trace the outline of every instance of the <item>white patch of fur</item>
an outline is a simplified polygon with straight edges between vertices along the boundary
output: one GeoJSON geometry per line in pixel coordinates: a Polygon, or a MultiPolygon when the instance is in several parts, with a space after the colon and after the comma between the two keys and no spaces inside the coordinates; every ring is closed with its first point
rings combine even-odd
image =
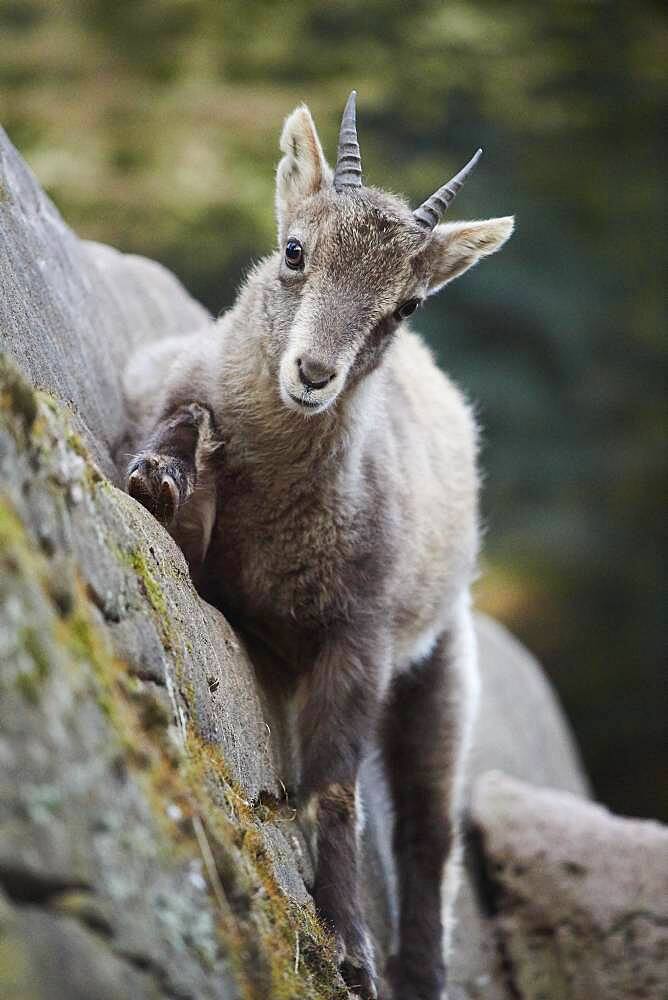
{"type": "Polygon", "coordinates": [[[308,823],[314,825],[317,823],[318,819],[320,796],[316,792],[309,797],[304,810],[304,816],[308,823]]]}
{"type": "Polygon", "coordinates": [[[415,665],[420,663],[427,659],[434,649],[438,639],[443,630],[442,624],[438,622],[431,627],[423,632],[414,643],[407,654],[406,659],[408,665],[415,665]]]}
{"type": "Polygon", "coordinates": [[[363,800],[360,791],[360,784],[358,779],[355,788],[355,808],[356,830],[356,837],[359,845],[361,841],[365,828],[366,818],[363,806],[363,800]]]}
{"type": "Polygon", "coordinates": [[[452,812],[455,819],[455,840],[445,868],[442,891],[442,915],[444,931],[444,952],[447,960],[450,949],[454,924],[454,906],[461,882],[462,852],[458,818],[462,807],[463,789],[475,721],[477,717],[480,697],[480,677],[478,668],[477,647],[473,623],[470,596],[467,591],[458,599],[453,624],[450,651],[450,669],[457,680],[456,687],[457,695],[453,706],[458,725],[457,758],[453,766],[452,781],[452,812]]]}
{"type": "Polygon", "coordinates": [[[307,418],[323,412],[333,404],[341,389],[341,384],[335,385],[336,379],[321,389],[306,389],[299,379],[294,377],[292,370],[297,371],[296,360],[292,363],[284,358],[281,368],[281,373],[279,381],[279,388],[281,399],[287,408],[301,413],[307,418]],[[284,371],[290,372],[289,376],[283,375],[284,371]]]}

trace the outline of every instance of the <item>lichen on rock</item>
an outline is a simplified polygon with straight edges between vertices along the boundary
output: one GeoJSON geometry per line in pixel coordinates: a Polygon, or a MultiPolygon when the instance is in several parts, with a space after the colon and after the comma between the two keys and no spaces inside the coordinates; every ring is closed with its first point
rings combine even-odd
{"type": "MultiPolygon", "coordinates": [[[[182,557],[149,516],[99,476],[87,477],[80,448],[73,445],[66,415],[34,394],[17,372],[5,365],[0,376],[0,394],[12,402],[0,412],[0,633],[2,637],[0,725],[3,766],[0,790],[0,878],[10,911],[17,907],[12,933],[20,935],[27,913],[39,912],[29,925],[75,955],[85,929],[87,962],[98,967],[102,983],[109,967],[122,966],[130,983],[139,967],[146,996],[330,998],[344,995],[326,935],[317,920],[302,881],[300,899],[289,899],[280,884],[273,865],[278,837],[284,867],[291,858],[279,815],[258,804],[260,787],[280,796],[280,785],[269,761],[241,772],[240,763],[227,764],[222,742],[206,741],[199,732],[195,707],[213,669],[194,632],[203,622],[199,601],[185,571],[167,572],[166,563],[180,564],[182,557]],[[138,612],[153,619],[165,664],[165,685],[144,679],[131,660],[119,658],[114,647],[114,628],[138,612]],[[73,592],[64,601],[60,576],[63,558],[70,559],[73,592]],[[31,397],[36,407],[29,427],[23,415],[31,397]],[[100,565],[114,593],[107,596],[100,584],[100,565]],[[183,618],[173,630],[175,605],[183,618]]],[[[256,704],[256,731],[238,752],[256,756],[254,738],[266,736],[260,704],[256,704]]],[[[252,680],[240,652],[234,668],[239,685],[252,680]]],[[[54,952],[49,968],[56,979],[68,969],[54,952]]],[[[19,974],[0,967],[0,985],[19,974]]],[[[217,667],[225,645],[214,651],[217,667]]]]}

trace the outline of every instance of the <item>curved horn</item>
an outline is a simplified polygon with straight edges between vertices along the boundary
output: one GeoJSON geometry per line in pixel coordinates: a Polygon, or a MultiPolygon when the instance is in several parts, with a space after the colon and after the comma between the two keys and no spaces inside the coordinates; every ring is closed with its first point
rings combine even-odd
{"type": "Polygon", "coordinates": [[[482,149],[479,148],[471,159],[460,171],[412,213],[419,225],[428,230],[434,229],[477,164],[482,154],[482,149]]]}
{"type": "Polygon", "coordinates": [[[356,126],[356,91],[352,90],[344,110],[340,130],[336,165],[333,180],[335,189],[338,193],[345,188],[356,188],[362,186],[362,166],[356,126]]]}

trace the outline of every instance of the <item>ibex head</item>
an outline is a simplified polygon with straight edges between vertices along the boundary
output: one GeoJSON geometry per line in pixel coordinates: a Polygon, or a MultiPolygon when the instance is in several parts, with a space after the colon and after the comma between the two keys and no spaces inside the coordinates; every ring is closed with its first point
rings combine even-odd
{"type": "Polygon", "coordinates": [[[342,120],[336,166],[333,172],[326,160],[308,107],[300,106],[286,119],[280,143],[284,155],[278,166],[276,195],[280,258],[277,281],[266,307],[271,315],[272,342],[267,351],[277,370],[281,397],[286,405],[307,415],[321,412],[377,366],[400,323],[432,293],[502,246],[513,231],[513,217],[470,222],[440,223],[441,218],[481,155],[480,149],[468,165],[413,212],[402,199],[363,184],[361,155],[357,138],[354,91],[348,100],[342,120]]]}

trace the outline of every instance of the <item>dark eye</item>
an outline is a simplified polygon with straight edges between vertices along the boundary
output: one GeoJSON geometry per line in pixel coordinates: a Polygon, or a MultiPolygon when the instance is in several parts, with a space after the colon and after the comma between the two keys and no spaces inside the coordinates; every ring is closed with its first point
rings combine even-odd
{"type": "Polygon", "coordinates": [[[411,298],[398,307],[394,314],[395,319],[399,321],[406,318],[415,312],[420,307],[420,299],[416,298],[411,298]]]}
{"type": "Polygon", "coordinates": [[[292,238],[287,240],[285,251],[285,260],[288,267],[295,270],[303,267],[304,257],[304,253],[302,245],[298,240],[292,238]]]}

